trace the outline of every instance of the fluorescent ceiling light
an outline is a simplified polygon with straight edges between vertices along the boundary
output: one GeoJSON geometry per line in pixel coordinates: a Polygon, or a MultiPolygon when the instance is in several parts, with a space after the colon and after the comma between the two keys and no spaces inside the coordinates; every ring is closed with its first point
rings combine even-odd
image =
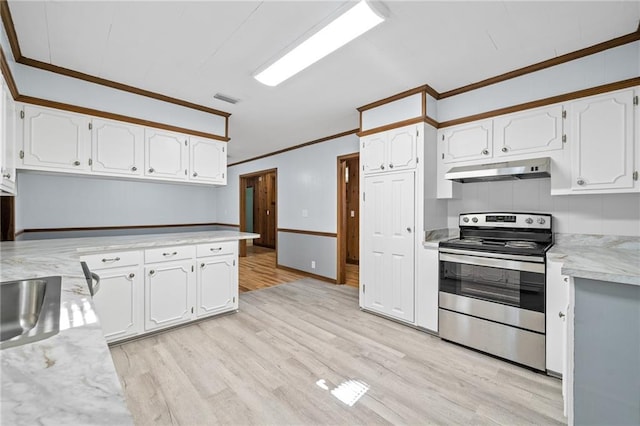
{"type": "Polygon", "coordinates": [[[361,0],[358,4],[347,11],[264,70],[254,77],[262,83],[269,86],[275,86],[299,72],[384,21],[384,18],[371,8],[366,0],[361,0]]]}

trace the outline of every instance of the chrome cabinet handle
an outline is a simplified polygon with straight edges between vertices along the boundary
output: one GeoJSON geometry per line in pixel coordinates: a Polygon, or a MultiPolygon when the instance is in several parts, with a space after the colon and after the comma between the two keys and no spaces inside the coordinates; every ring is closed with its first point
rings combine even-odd
{"type": "Polygon", "coordinates": [[[135,276],[135,274],[134,273],[130,273],[129,276],[129,278],[134,278],[135,276]]]}
{"type": "Polygon", "coordinates": [[[577,184],[580,185],[584,185],[585,183],[586,182],[582,179],[580,177],[577,181],[577,184]]]}
{"type": "Polygon", "coordinates": [[[565,316],[565,314],[560,311],[558,314],[559,318],[564,318],[565,316]]]}
{"type": "Polygon", "coordinates": [[[174,256],[178,254],[178,253],[179,252],[175,251],[171,253],[167,252],[161,254],[164,256],[174,256]]]}
{"type": "Polygon", "coordinates": [[[73,162],[74,167],[75,166],[79,166],[81,163],[81,162],[77,160],[73,162]]]}
{"type": "Polygon", "coordinates": [[[210,251],[218,251],[222,250],[222,247],[217,247],[219,248],[210,248],[210,251]]]}
{"type": "Polygon", "coordinates": [[[198,175],[197,171],[196,173],[195,171],[193,174],[193,177],[197,177],[198,175]]]}
{"type": "Polygon", "coordinates": [[[506,153],[508,150],[508,148],[506,147],[504,147],[500,150],[504,153],[506,153]]]}
{"type": "Polygon", "coordinates": [[[135,166],[131,167],[131,171],[135,172],[136,170],[137,172],[137,168],[138,167],[135,166]]]}
{"type": "Polygon", "coordinates": [[[114,258],[104,258],[103,257],[102,262],[106,263],[109,262],[116,262],[120,260],[120,257],[116,257],[114,258]]]}
{"type": "Polygon", "coordinates": [[[153,168],[149,168],[148,171],[150,173],[154,173],[155,170],[153,168]]]}
{"type": "Polygon", "coordinates": [[[482,149],[482,154],[484,155],[488,155],[489,153],[490,152],[486,149],[484,149],[483,151],[482,149]]]}
{"type": "Polygon", "coordinates": [[[2,177],[8,179],[12,178],[11,177],[11,174],[7,173],[8,174],[3,174],[2,177]]]}

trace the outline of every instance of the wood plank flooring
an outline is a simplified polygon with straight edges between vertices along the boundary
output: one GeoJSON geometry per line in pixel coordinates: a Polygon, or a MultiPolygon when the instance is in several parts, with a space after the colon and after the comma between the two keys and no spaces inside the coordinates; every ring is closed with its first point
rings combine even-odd
{"type": "Polygon", "coordinates": [[[284,283],[299,280],[306,276],[294,272],[276,268],[276,254],[275,250],[253,245],[247,247],[247,256],[239,258],[238,272],[239,282],[239,292],[245,292],[265,288],[284,283]]]}
{"type": "Polygon", "coordinates": [[[359,265],[346,263],[345,273],[346,271],[345,278],[345,284],[354,287],[359,288],[359,265]]]}
{"type": "Polygon", "coordinates": [[[449,343],[409,327],[361,311],[358,307],[358,290],[352,287],[329,284],[311,279],[302,280],[241,294],[239,313],[208,320],[144,339],[112,347],[111,352],[136,425],[291,424],[329,424],[336,425],[377,424],[564,424],[560,381],[449,343]]]}

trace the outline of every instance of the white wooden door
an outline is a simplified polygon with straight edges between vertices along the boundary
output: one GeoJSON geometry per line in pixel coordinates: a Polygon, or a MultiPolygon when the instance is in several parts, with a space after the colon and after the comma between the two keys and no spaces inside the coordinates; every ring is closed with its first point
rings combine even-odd
{"type": "Polygon", "coordinates": [[[139,176],[143,174],[144,162],[144,128],[140,126],[114,121],[93,118],[92,123],[92,171],[125,176],[139,176]]]}
{"type": "Polygon", "coordinates": [[[503,157],[521,154],[542,153],[563,148],[563,109],[561,105],[553,105],[555,106],[534,109],[498,117],[493,121],[494,141],[494,157],[503,157]]]}
{"type": "Polygon", "coordinates": [[[180,134],[154,129],[147,128],[145,131],[145,176],[167,179],[182,180],[186,180],[188,171],[188,137],[180,134]]]}
{"type": "Polygon", "coordinates": [[[360,139],[361,146],[360,161],[365,174],[388,170],[387,157],[387,134],[384,132],[367,136],[360,139]]]}
{"type": "Polygon", "coordinates": [[[100,278],[100,284],[99,291],[94,295],[93,299],[105,338],[108,342],[112,342],[137,335],[143,331],[143,298],[144,284],[142,267],[137,266],[133,267],[108,269],[97,271],[100,278]]]}
{"type": "Polygon", "coordinates": [[[194,181],[221,184],[226,184],[226,168],[227,162],[226,143],[218,141],[200,138],[191,136],[189,144],[190,173],[189,180],[194,181]]]}
{"type": "Polygon", "coordinates": [[[571,145],[571,160],[572,191],[633,189],[634,155],[633,90],[629,89],[583,99],[571,103],[569,116],[571,132],[568,141],[571,145]]]}
{"type": "Polygon", "coordinates": [[[565,330],[569,288],[568,278],[561,274],[562,262],[547,261],[546,307],[546,369],[556,373],[564,374],[564,364],[565,330]]]}
{"type": "Polygon", "coordinates": [[[16,154],[15,150],[17,133],[16,131],[17,121],[17,108],[12,96],[7,86],[3,84],[2,91],[2,110],[1,114],[2,120],[2,129],[0,136],[2,139],[2,152],[0,153],[1,159],[0,163],[1,165],[0,169],[1,175],[0,180],[3,191],[13,194],[15,193],[16,169],[16,154]]]}
{"type": "Polygon", "coordinates": [[[90,145],[89,117],[63,111],[24,105],[24,154],[23,165],[44,170],[66,170],[85,171],[89,169],[87,152],[90,145]]]}
{"type": "Polygon", "coordinates": [[[416,165],[417,151],[418,126],[410,126],[388,131],[387,134],[388,153],[387,157],[389,170],[401,170],[414,169],[416,165]]]}
{"type": "Polygon", "coordinates": [[[365,178],[364,187],[365,194],[363,222],[364,234],[363,261],[363,287],[364,307],[403,320],[412,322],[414,318],[414,236],[415,228],[414,184],[414,172],[387,174],[365,178]]]}
{"type": "Polygon", "coordinates": [[[190,320],[193,316],[195,300],[195,277],[193,260],[159,263],[145,266],[145,330],[147,331],[178,324],[190,320]]]}
{"type": "Polygon", "coordinates": [[[492,119],[479,121],[450,127],[442,129],[439,133],[438,143],[443,144],[441,160],[445,163],[451,163],[492,158],[492,150],[493,130],[492,119]]]}
{"type": "Polygon", "coordinates": [[[199,258],[197,262],[197,306],[196,313],[198,317],[216,314],[237,309],[238,304],[237,299],[238,295],[237,270],[235,255],[225,255],[205,258],[199,258]]]}

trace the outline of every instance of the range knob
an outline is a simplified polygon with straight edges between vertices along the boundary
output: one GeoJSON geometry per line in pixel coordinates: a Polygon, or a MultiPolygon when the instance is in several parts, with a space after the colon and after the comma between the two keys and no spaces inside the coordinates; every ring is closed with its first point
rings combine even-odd
{"type": "Polygon", "coordinates": [[[545,224],[546,221],[545,220],[543,217],[540,217],[537,219],[537,223],[541,225],[545,224]]]}
{"type": "Polygon", "coordinates": [[[463,222],[467,223],[469,222],[469,218],[465,216],[462,220],[463,220],[463,222]]]}
{"type": "Polygon", "coordinates": [[[477,223],[478,221],[477,217],[473,217],[472,220],[474,223],[477,223]]]}
{"type": "Polygon", "coordinates": [[[533,223],[533,219],[529,217],[530,218],[526,218],[525,221],[527,224],[531,224],[533,223]]]}

